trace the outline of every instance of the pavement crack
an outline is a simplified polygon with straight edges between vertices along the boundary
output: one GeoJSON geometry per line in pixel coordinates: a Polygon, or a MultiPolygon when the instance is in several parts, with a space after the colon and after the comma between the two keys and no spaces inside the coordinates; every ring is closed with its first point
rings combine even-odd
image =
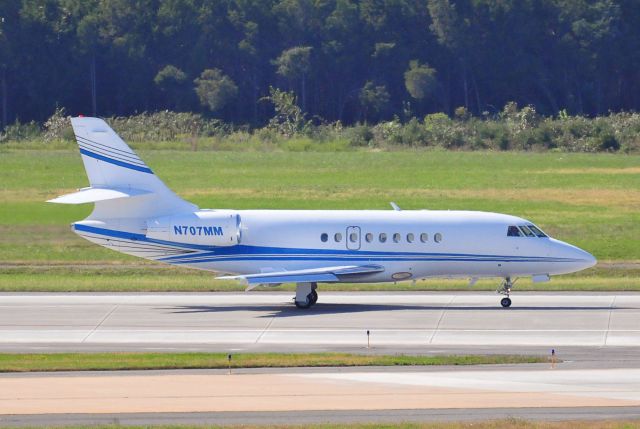
{"type": "Polygon", "coordinates": [[[609,311],[608,316],[607,328],[604,334],[603,345],[603,347],[607,347],[608,335],[610,331],[611,322],[613,310],[615,306],[617,295],[614,295],[614,296],[611,302],[609,311]]]}
{"type": "Polygon", "coordinates": [[[82,340],[81,343],[85,343],[85,341],[99,329],[109,316],[111,316],[119,306],[117,303],[100,321],[82,340]]]}
{"type": "Polygon", "coordinates": [[[255,341],[254,344],[258,344],[259,342],[265,334],[270,328],[274,321],[277,316],[278,315],[274,314],[269,321],[266,326],[258,336],[255,341]]]}
{"type": "Polygon", "coordinates": [[[447,310],[451,305],[455,299],[456,295],[453,295],[451,299],[446,305],[444,309],[442,311],[435,327],[429,339],[428,344],[432,344],[434,338],[439,329],[441,323],[445,315],[447,310]]]}

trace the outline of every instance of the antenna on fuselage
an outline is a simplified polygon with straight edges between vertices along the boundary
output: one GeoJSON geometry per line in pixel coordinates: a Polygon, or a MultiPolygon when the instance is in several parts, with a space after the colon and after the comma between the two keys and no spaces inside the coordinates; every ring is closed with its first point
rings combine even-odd
{"type": "Polygon", "coordinates": [[[394,202],[390,202],[390,204],[392,207],[394,211],[402,211],[402,209],[394,202]]]}

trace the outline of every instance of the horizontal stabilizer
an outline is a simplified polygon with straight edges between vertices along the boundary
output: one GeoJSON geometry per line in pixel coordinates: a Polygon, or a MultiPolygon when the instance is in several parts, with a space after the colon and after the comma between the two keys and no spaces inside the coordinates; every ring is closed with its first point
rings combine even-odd
{"type": "Polygon", "coordinates": [[[259,284],[294,283],[307,282],[335,282],[340,281],[342,276],[348,276],[375,273],[384,271],[383,267],[376,265],[364,265],[362,266],[339,266],[300,270],[262,273],[243,275],[218,277],[218,279],[224,279],[241,280],[250,285],[259,284]]]}
{"type": "Polygon", "coordinates": [[[97,188],[89,187],[81,189],[77,192],[61,196],[47,201],[51,203],[66,204],[79,204],[110,200],[122,198],[127,198],[150,194],[151,192],[139,189],[123,188],[97,188]]]}

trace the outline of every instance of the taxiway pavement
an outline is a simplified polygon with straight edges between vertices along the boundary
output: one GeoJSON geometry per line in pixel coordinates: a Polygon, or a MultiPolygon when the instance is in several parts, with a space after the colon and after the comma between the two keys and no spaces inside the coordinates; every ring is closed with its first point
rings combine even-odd
{"type": "Polygon", "coordinates": [[[321,293],[318,305],[308,310],[298,310],[291,302],[292,293],[147,294],[0,294],[0,351],[22,352],[123,350],[132,351],[349,351],[363,353],[521,353],[546,354],[553,348],[565,362],[551,370],[548,364],[516,366],[466,367],[243,370],[231,375],[209,370],[131,372],[8,374],[0,375],[0,425],[123,423],[292,423],[378,421],[473,420],[513,416],[536,419],[611,418],[639,419],[640,411],[640,293],[514,293],[514,306],[506,310],[498,306],[499,296],[489,293],[321,293]],[[370,333],[371,348],[367,348],[367,329],[370,333]]]}
{"type": "Polygon", "coordinates": [[[609,359],[619,350],[632,358],[638,355],[636,347],[640,347],[640,293],[521,293],[512,295],[514,305],[506,310],[498,305],[499,297],[491,293],[321,293],[319,302],[311,309],[301,310],[292,305],[292,293],[251,293],[172,294],[0,294],[0,351],[39,351],[154,350],[282,351],[361,350],[367,346],[367,330],[372,349],[386,352],[425,353],[442,351],[495,353],[541,351],[547,353],[550,349],[573,350],[578,357],[582,353],[605,353],[609,359]]]}

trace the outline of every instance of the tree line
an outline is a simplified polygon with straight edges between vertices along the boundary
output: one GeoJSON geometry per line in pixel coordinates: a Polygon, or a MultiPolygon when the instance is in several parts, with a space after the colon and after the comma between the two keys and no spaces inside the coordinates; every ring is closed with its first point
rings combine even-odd
{"type": "Polygon", "coordinates": [[[198,112],[230,123],[263,126],[274,116],[273,103],[268,102],[275,88],[292,93],[305,116],[316,122],[373,123],[395,117],[402,121],[440,111],[453,116],[457,109],[477,117],[497,115],[510,100],[521,106],[533,106],[537,112],[549,116],[564,114],[593,116],[640,108],[640,8],[637,0],[31,0],[0,0],[0,109],[2,126],[18,121],[44,121],[60,106],[72,114],[118,116],[165,110],[198,112]]]}

